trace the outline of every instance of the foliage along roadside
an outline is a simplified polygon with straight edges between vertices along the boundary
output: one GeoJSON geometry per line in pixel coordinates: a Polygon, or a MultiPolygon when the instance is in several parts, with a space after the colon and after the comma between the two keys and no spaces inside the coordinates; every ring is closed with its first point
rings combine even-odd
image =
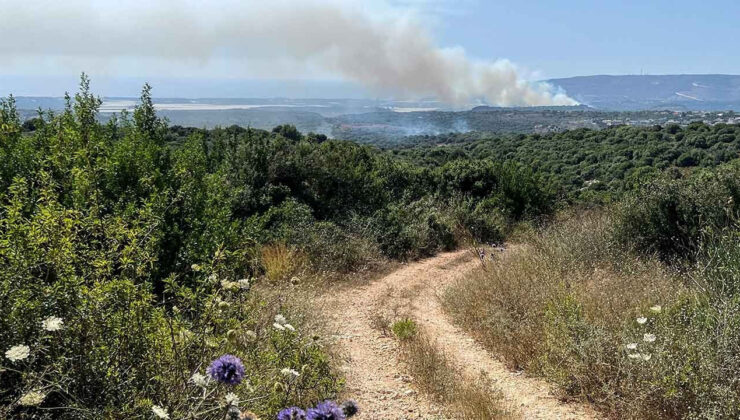
{"type": "Polygon", "coordinates": [[[173,137],[173,131],[156,114],[147,85],[133,114],[122,113],[101,124],[96,116],[102,101],[91,93],[88,79],[83,76],[80,90],[60,114],[40,113],[31,133],[23,131],[11,97],[0,104],[0,269],[0,341],[4,357],[0,363],[0,416],[105,418],[147,416],[155,405],[176,417],[189,414],[196,405],[205,410],[203,417],[218,417],[226,397],[223,390],[203,391],[191,381],[218,354],[229,353],[241,358],[247,379],[230,391],[259,415],[272,415],[289,404],[306,406],[335,396],[341,385],[321,341],[297,325],[277,327],[271,318],[280,310],[251,287],[265,272],[278,287],[298,269],[327,274],[357,270],[380,258],[414,258],[452,247],[472,230],[481,239],[503,236],[510,222],[550,212],[554,195],[521,165],[491,163],[482,168],[462,164],[431,170],[399,161],[372,148],[301,134],[285,125],[272,132],[238,128],[190,131],[186,138],[173,137]],[[299,372],[297,379],[287,382],[283,369],[299,372]],[[46,321],[61,328],[49,331],[46,321]]]}

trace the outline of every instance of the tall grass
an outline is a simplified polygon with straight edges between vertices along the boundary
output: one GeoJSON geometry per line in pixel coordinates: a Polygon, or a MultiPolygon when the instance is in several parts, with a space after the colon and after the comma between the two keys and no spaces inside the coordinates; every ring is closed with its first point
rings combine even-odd
{"type": "Polygon", "coordinates": [[[737,234],[722,235],[708,244],[696,268],[669,268],[653,258],[639,257],[613,244],[613,220],[607,212],[570,215],[543,232],[530,237],[527,244],[512,248],[504,258],[469,276],[450,289],[445,297],[445,307],[461,325],[514,368],[524,368],[555,383],[564,395],[593,402],[606,412],[621,418],[738,418],[740,410],[740,300],[734,292],[740,273],[740,244],[737,234]]]}
{"type": "Polygon", "coordinates": [[[290,248],[283,243],[276,243],[263,246],[261,249],[261,262],[267,279],[274,282],[285,280],[296,274],[299,269],[306,265],[304,256],[296,250],[290,248]]]}
{"type": "MultiPolygon", "coordinates": [[[[507,409],[501,395],[495,390],[494,385],[487,377],[473,378],[466,377],[456,365],[434,344],[425,331],[414,327],[412,334],[399,335],[401,346],[401,356],[412,376],[414,384],[423,392],[444,405],[450,417],[462,420],[495,419],[509,419],[516,418],[507,409]]],[[[405,326],[413,321],[404,319],[405,326]]],[[[409,329],[404,327],[405,332],[409,329]]]]}

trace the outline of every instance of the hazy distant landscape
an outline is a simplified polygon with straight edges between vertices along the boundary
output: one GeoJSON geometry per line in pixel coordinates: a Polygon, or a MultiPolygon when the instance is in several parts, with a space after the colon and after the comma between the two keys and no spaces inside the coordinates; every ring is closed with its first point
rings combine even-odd
{"type": "MultiPolygon", "coordinates": [[[[740,122],[732,111],[740,109],[740,76],[716,75],[686,75],[682,76],[598,76],[548,80],[548,82],[563,89],[569,95],[581,102],[579,106],[520,108],[506,108],[472,104],[452,106],[436,100],[414,101],[344,99],[230,98],[185,99],[171,98],[154,99],[155,109],[173,125],[212,128],[218,126],[238,125],[266,129],[282,124],[294,124],[300,131],[320,133],[331,137],[364,142],[397,141],[408,135],[431,135],[450,132],[485,131],[499,133],[546,133],[578,128],[602,128],[615,125],[632,125],[641,126],[672,123],[685,124],[695,121],[732,124],[740,122]]],[[[24,119],[33,118],[36,108],[62,110],[64,105],[63,98],[34,97],[17,97],[17,105],[24,119]]],[[[122,110],[132,111],[137,98],[114,98],[104,98],[100,111],[102,120],[122,110]]]]}
{"type": "Polygon", "coordinates": [[[740,75],[689,75],[639,75],[617,76],[587,76],[548,80],[548,83],[561,87],[570,96],[582,104],[598,109],[619,111],[640,110],[715,111],[740,110],[740,75]]]}

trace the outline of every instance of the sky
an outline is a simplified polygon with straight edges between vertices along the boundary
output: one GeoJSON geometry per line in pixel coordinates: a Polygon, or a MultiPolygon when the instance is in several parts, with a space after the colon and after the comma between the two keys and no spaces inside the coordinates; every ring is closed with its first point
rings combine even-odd
{"type": "Polygon", "coordinates": [[[676,74],[709,73],[740,74],[740,55],[735,53],[740,35],[740,2],[731,0],[584,0],[537,1],[522,0],[518,1],[478,1],[457,9],[449,10],[445,18],[441,19],[436,34],[441,43],[451,45],[462,44],[470,54],[480,57],[505,57],[540,73],[543,78],[553,78],[600,74],[676,74]]]}
{"type": "Polygon", "coordinates": [[[65,90],[72,90],[81,71],[91,75],[94,88],[108,96],[134,96],[143,81],[152,81],[157,96],[210,97],[260,96],[331,97],[441,97],[451,102],[479,96],[500,104],[543,104],[568,102],[557,92],[527,82],[544,79],[597,74],[635,74],[740,73],[740,59],[735,41],[740,38],[740,2],[725,0],[699,2],[684,0],[562,0],[558,1],[410,0],[361,1],[357,0],[216,0],[212,1],[136,0],[114,2],[107,0],[0,0],[0,94],[57,96],[65,90]]]}

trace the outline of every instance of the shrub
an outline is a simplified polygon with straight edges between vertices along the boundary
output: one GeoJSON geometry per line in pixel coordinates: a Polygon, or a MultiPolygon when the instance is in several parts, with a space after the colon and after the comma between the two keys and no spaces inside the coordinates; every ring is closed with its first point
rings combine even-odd
{"type": "Polygon", "coordinates": [[[269,280],[277,282],[285,280],[294,275],[299,268],[305,265],[303,254],[295,250],[290,248],[283,243],[275,243],[266,245],[261,248],[261,262],[264,269],[265,275],[269,280]]]}
{"type": "Polygon", "coordinates": [[[394,334],[398,339],[402,340],[408,340],[415,336],[417,332],[417,325],[415,321],[407,318],[394,322],[391,328],[394,334]]]}
{"type": "MultiPolygon", "coordinates": [[[[449,290],[444,298],[445,307],[457,322],[488,347],[495,351],[512,367],[525,368],[554,382],[565,395],[599,402],[603,409],[618,417],[653,418],[669,414],[666,397],[656,397],[654,377],[648,374],[659,359],[656,352],[666,334],[650,307],[661,303],[665,309],[687,292],[679,284],[674,274],[657,261],[636,257],[612,242],[611,217],[604,213],[585,212],[568,215],[544,231],[528,238],[528,244],[509,247],[509,255],[466,278],[449,290]],[[642,343],[637,352],[643,352],[642,341],[644,333],[651,333],[661,338],[659,343],[645,343],[645,355],[649,347],[651,361],[632,359],[626,345],[632,342],[642,343]],[[650,320],[644,325],[638,324],[635,319],[646,314],[650,320]],[[644,399],[649,393],[650,401],[644,399]]],[[[672,349],[670,357],[681,359],[682,355],[672,349]]]]}
{"type": "Polygon", "coordinates": [[[319,222],[302,229],[296,229],[289,236],[291,241],[296,244],[308,257],[309,264],[314,271],[325,274],[336,273],[348,273],[366,268],[372,263],[381,259],[381,255],[378,245],[374,240],[369,229],[359,230],[363,228],[351,226],[343,228],[331,222],[319,222]]]}
{"type": "Polygon", "coordinates": [[[430,199],[423,199],[412,203],[393,205],[387,209],[377,213],[375,217],[373,229],[376,233],[380,247],[384,254],[392,258],[408,259],[432,255],[440,250],[452,250],[456,244],[456,239],[450,222],[430,199]]]}
{"type": "Polygon", "coordinates": [[[655,253],[665,260],[691,256],[697,251],[701,238],[707,228],[722,228],[730,225],[738,214],[740,195],[740,168],[736,165],[729,165],[714,171],[702,171],[692,176],[675,179],[668,176],[647,185],[640,191],[631,196],[618,206],[616,216],[617,224],[615,233],[618,241],[647,254],[655,253]]]}

